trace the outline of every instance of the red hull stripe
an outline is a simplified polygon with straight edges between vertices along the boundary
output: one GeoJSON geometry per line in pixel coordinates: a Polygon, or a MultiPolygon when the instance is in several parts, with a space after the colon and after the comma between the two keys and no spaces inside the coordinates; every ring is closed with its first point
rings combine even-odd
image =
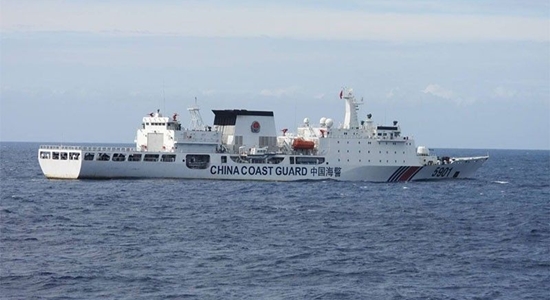
{"type": "Polygon", "coordinates": [[[409,181],[413,180],[414,176],[424,167],[419,167],[417,171],[413,172],[415,173],[407,180],[409,181]]]}
{"type": "Polygon", "coordinates": [[[407,181],[421,168],[419,167],[409,167],[406,172],[401,175],[398,180],[399,181],[407,181]]]}
{"type": "Polygon", "coordinates": [[[391,175],[387,181],[390,182],[397,181],[395,180],[409,168],[405,166],[401,166],[403,167],[400,167],[391,175]]]}

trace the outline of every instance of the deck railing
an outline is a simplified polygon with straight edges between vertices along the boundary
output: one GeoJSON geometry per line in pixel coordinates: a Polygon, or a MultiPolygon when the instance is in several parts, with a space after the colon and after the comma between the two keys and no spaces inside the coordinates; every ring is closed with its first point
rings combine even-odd
{"type": "Polygon", "coordinates": [[[116,151],[121,152],[136,152],[136,148],[130,147],[118,147],[96,146],[76,146],[54,145],[42,145],[41,144],[40,149],[57,150],[71,150],[94,151],[101,151],[112,152],[116,151]]]}

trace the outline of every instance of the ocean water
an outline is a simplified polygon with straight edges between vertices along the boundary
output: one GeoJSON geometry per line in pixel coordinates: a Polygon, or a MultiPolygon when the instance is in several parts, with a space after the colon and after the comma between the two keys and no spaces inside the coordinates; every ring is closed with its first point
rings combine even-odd
{"type": "Polygon", "coordinates": [[[491,157],[472,179],[434,182],[386,183],[351,182],[242,182],[186,180],[48,180],[42,175],[36,157],[38,143],[0,143],[0,299],[424,299],[550,299],[550,152],[527,150],[438,150],[438,154],[481,155],[488,153],[491,157]]]}

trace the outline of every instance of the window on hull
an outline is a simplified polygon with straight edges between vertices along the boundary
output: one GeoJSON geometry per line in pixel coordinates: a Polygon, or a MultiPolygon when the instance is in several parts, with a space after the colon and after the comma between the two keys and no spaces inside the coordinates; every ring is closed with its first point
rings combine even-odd
{"type": "Polygon", "coordinates": [[[74,152],[70,152],[69,155],[69,160],[79,160],[80,156],[80,153],[74,152]]]}
{"type": "Polygon", "coordinates": [[[51,152],[47,151],[41,151],[40,154],[40,158],[43,159],[50,159],[51,155],[51,152]]]}
{"type": "Polygon", "coordinates": [[[94,153],[85,153],[84,158],[84,160],[90,161],[94,159],[94,153]]]}
{"type": "Polygon", "coordinates": [[[139,154],[130,154],[128,157],[128,161],[138,162],[141,161],[141,156],[143,155],[139,154]]]}
{"type": "Polygon", "coordinates": [[[98,153],[97,157],[96,158],[97,161],[108,161],[110,160],[110,156],[106,153],[98,153]]]}
{"type": "Polygon", "coordinates": [[[119,153],[114,153],[112,159],[112,161],[122,162],[125,161],[125,157],[127,157],[123,154],[119,153]]]}
{"type": "Polygon", "coordinates": [[[144,157],[144,161],[149,162],[158,162],[159,160],[159,155],[157,154],[145,154],[144,157]]]}
{"type": "Polygon", "coordinates": [[[210,160],[210,156],[208,155],[186,155],[186,166],[191,169],[205,169],[208,167],[210,160]]]}
{"type": "Polygon", "coordinates": [[[161,161],[164,162],[175,162],[176,158],[176,155],[172,154],[166,154],[162,155],[161,161]]]}
{"type": "Polygon", "coordinates": [[[325,158],[323,157],[296,157],[295,160],[295,164],[321,164],[325,162],[325,158]]]}

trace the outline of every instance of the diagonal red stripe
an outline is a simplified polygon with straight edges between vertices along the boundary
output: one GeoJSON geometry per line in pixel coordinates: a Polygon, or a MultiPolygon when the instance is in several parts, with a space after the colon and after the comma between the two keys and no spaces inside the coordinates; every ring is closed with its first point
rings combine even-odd
{"type": "Polygon", "coordinates": [[[421,167],[409,167],[409,169],[403,174],[402,174],[398,180],[399,181],[408,181],[410,178],[415,172],[415,171],[419,169],[421,167]]]}

